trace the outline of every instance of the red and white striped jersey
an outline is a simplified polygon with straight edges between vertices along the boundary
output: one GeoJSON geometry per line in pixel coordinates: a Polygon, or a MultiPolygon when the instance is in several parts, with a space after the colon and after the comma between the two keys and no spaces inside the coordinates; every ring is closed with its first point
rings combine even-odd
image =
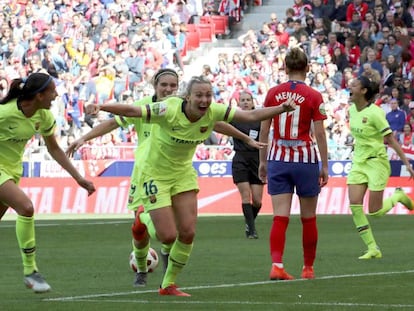
{"type": "Polygon", "coordinates": [[[312,137],[312,127],[313,121],[326,120],[326,115],[323,100],[321,94],[316,90],[308,86],[304,82],[291,80],[280,85],[273,87],[268,92],[264,104],[265,107],[277,106],[283,103],[290,98],[293,98],[296,105],[295,111],[284,113],[277,115],[273,118],[273,137],[268,155],[268,160],[273,160],[286,162],[309,163],[317,163],[319,158],[316,144],[312,137]]]}

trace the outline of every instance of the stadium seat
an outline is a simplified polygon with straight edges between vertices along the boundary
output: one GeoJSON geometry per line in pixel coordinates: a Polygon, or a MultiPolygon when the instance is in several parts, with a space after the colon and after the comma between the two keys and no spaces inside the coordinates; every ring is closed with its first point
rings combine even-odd
{"type": "Polygon", "coordinates": [[[214,16],[210,16],[210,18],[212,22],[215,26],[215,29],[214,34],[217,35],[223,35],[228,33],[228,16],[226,15],[212,15],[214,16]]]}
{"type": "Polygon", "coordinates": [[[212,42],[212,38],[214,34],[214,24],[201,24],[203,23],[196,25],[200,33],[200,42],[212,42]]]}
{"type": "Polygon", "coordinates": [[[200,33],[195,24],[188,24],[187,27],[186,40],[187,46],[187,50],[190,51],[199,48],[200,44],[200,33]]]}

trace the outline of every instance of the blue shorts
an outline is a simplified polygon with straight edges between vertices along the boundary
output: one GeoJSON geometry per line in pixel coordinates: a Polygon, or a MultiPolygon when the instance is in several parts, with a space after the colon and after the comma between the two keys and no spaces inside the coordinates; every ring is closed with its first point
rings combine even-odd
{"type": "Polygon", "coordinates": [[[296,187],[296,194],[300,197],[315,197],[320,193],[319,178],[319,167],[318,163],[299,163],[275,161],[268,161],[267,173],[268,177],[268,193],[271,195],[275,195],[287,193],[294,193],[296,187]]]}

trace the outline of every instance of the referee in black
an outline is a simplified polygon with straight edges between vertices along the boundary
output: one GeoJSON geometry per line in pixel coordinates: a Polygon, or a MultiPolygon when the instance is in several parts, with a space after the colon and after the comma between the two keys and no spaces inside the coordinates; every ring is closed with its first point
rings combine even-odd
{"type": "MultiPolygon", "coordinates": [[[[263,183],[259,178],[258,174],[259,160],[259,150],[249,146],[239,139],[233,138],[235,154],[232,161],[232,173],[233,181],[236,185],[240,193],[242,204],[242,209],[245,220],[245,234],[248,239],[257,239],[258,237],[255,225],[255,220],[262,206],[263,183]]],[[[239,130],[254,139],[258,141],[259,137],[261,122],[243,123],[234,123],[230,123],[239,130]]],[[[242,91],[239,95],[238,105],[241,110],[253,110],[255,107],[252,94],[246,91],[242,91]]]]}

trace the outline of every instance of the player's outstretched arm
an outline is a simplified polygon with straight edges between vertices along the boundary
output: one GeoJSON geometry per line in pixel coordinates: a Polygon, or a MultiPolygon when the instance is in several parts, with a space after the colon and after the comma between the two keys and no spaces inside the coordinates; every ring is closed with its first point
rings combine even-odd
{"type": "Polygon", "coordinates": [[[230,124],[227,123],[222,121],[220,121],[215,123],[214,129],[216,132],[239,139],[247,144],[252,147],[258,149],[260,149],[266,146],[268,144],[261,143],[253,139],[230,124]]]}
{"type": "Polygon", "coordinates": [[[119,126],[115,120],[116,119],[110,119],[102,122],[96,126],[95,126],[87,133],[70,144],[65,152],[67,156],[72,157],[73,157],[74,152],[77,150],[86,142],[97,137],[99,137],[111,132],[117,128],[119,127],[119,126]]]}
{"type": "Polygon", "coordinates": [[[233,120],[237,122],[250,122],[261,121],[273,118],[276,115],[286,112],[292,111],[296,109],[296,105],[293,99],[289,99],[281,104],[277,106],[263,108],[246,111],[244,110],[237,110],[234,115],[233,120]]]}
{"type": "Polygon", "coordinates": [[[85,179],[77,170],[73,165],[69,159],[65,154],[58,144],[54,135],[48,136],[43,136],[45,143],[47,147],[48,151],[53,158],[57,162],[74,178],[79,185],[88,191],[88,196],[95,192],[95,187],[93,183],[85,179]]]}

